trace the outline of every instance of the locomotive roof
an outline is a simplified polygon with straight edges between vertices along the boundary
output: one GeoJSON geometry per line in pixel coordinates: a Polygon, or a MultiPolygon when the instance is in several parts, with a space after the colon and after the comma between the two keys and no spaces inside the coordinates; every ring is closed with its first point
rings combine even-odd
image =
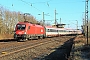
{"type": "Polygon", "coordinates": [[[42,25],[33,24],[28,22],[20,22],[17,24],[23,24],[27,25],[25,24],[32,26],[43,27],[42,25]]]}

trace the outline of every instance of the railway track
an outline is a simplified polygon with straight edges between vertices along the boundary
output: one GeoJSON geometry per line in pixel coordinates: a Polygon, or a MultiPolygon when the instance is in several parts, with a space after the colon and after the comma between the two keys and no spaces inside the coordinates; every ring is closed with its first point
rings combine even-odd
{"type": "MultiPolygon", "coordinates": [[[[65,37],[55,37],[55,38],[47,38],[42,40],[33,40],[33,41],[27,41],[27,42],[12,42],[10,43],[10,46],[8,42],[6,45],[8,44],[8,46],[4,48],[2,48],[0,47],[1,48],[0,51],[1,53],[0,53],[0,59],[3,59],[3,58],[5,59],[7,56],[15,55],[15,54],[20,53],[21,51],[24,51],[29,49],[33,49],[33,48],[39,47],[39,46],[45,46],[45,45],[49,45],[49,44],[59,44],[59,45],[63,45],[65,41],[66,41],[72,37],[67,37],[66,40],[65,37]],[[16,44],[15,46],[14,44],[16,44]],[[13,46],[11,46],[12,44],[13,46]],[[8,47],[9,46],[9,47],[8,47]]],[[[52,51],[53,52],[54,50],[52,51]]],[[[4,45],[4,44],[3,45],[4,45]]],[[[57,45],[58,46],[58,45],[57,45]]],[[[55,48],[55,47],[54,47],[55,48]]]]}
{"type": "Polygon", "coordinates": [[[2,49],[0,50],[3,54],[0,55],[0,57],[3,57],[11,54],[16,53],[20,51],[21,51],[32,48],[45,44],[47,44],[53,42],[53,40],[48,41],[44,40],[46,41],[37,42],[32,44],[26,44],[21,46],[15,47],[11,47],[6,49],[2,49]],[[44,42],[44,43],[43,44],[43,42],[44,42]]]}

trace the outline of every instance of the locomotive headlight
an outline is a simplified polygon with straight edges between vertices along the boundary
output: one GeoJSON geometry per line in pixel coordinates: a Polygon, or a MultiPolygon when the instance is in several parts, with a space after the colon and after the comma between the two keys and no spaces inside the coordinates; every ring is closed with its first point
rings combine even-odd
{"type": "Polygon", "coordinates": [[[23,33],[26,34],[26,32],[23,33]]]}

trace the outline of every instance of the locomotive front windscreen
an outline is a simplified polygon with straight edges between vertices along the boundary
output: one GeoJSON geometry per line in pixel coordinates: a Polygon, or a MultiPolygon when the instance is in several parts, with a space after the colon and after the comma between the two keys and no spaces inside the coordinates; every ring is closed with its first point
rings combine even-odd
{"type": "Polygon", "coordinates": [[[26,25],[22,24],[18,24],[17,26],[17,30],[25,30],[26,25]]]}

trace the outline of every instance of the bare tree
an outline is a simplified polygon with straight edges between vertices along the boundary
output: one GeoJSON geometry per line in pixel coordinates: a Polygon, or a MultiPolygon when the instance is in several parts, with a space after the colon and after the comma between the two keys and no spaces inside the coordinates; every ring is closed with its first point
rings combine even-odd
{"type": "Polygon", "coordinates": [[[22,22],[26,20],[25,19],[29,22],[35,23],[33,24],[40,23],[42,26],[42,21],[37,21],[35,17],[34,16],[30,14],[31,15],[24,15],[24,13],[19,12],[11,11],[0,6],[0,35],[1,33],[6,34],[11,34],[15,27],[18,22],[22,22]]]}

